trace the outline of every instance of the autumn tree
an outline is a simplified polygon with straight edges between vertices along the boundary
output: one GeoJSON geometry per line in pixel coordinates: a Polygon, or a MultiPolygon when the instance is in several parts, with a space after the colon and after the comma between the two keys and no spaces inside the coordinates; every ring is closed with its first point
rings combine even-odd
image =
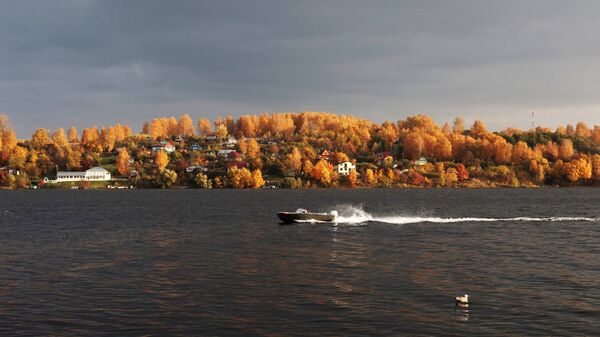
{"type": "Polygon", "coordinates": [[[533,174],[534,180],[538,183],[543,183],[545,179],[547,163],[546,159],[543,158],[539,161],[535,159],[534,159],[530,161],[529,170],[529,172],[533,174]]]}
{"type": "Polygon", "coordinates": [[[572,160],[564,165],[564,169],[565,175],[569,181],[573,182],[577,182],[579,180],[586,180],[592,178],[592,163],[589,157],[583,154],[580,158],[572,160]]]}
{"type": "Polygon", "coordinates": [[[576,126],[575,133],[577,136],[585,138],[589,138],[591,136],[591,132],[590,130],[584,122],[578,122],[576,126]]]}
{"type": "Polygon", "coordinates": [[[52,141],[48,135],[46,129],[41,128],[36,130],[32,136],[31,140],[31,144],[34,149],[41,149],[52,143],[52,141]]]}
{"type": "Polygon", "coordinates": [[[82,153],[76,150],[68,150],[66,154],[66,163],[67,169],[72,170],[76,170],[80,169],[81,165],[82,153]]]}
{"type": "Polygon", "coordinates": [[[452,168],[452,167],[447,169],[445,174],[444,175],[444,180],[445,184],[449,186],[453,186],[459,181],[457,168],[452,168]]]}
{"type": "Polygon", "coordinates": [[[592,167],[592,178],[597,181],[600,181],[600,155],[596,154],[591,157],[592,167]]]}
{"type": "Polygon", "coordinates": [[[23,147],[19,146],[15,146],[11,151],[9,160],[8,165],[9,163],[9,167],[17,169],[22,169],[26,166],[25,165],[28,155],[27,149],[23,147]]]}
{"type": "Polygon", "coordinates": [[[345,153],[341,152],[336,152],[336,161],[337,163],[341,163],[349,161],[349,158],[345,153]]]}
{"type": "Polygon", "coordinates": [[[0,114],[0,132],[3,132],[12,129],[11,123],[9,117],[5,114],[0,114]]]}
{"type": "Polygon", "coordinates": [[[364,183],[369,186],[375,186],[377,183],[377,179],[375,175],[373,170],[369,168],[369,169],[366,170],[364,176],[364,183]]]}
{"type": "Polygon", "coordinates": [[[165,119],[153,119],[150,123],[148,127],[147,133],[151,138],[156,139],[160,137],[166,137],[168,125],[167,126],[164,120],[165,119]]]}
{"type": "Polygon", "coordinates": [[[302,167],[302,157],[300,152],[297,147],[293,147],[291,152],[286,156],[285,163],[288,168],[296,172],[300,172],[300,171],[302,167]]]}
{"type": "Polygon", "coordinates": [[[156,155],[155,161],[158,167],[159,171],[164,171],[167,166],[170,160],[168,154],[164,151],[161,150],[157,152],[156,155]]]}
{"type": "Polygon", "coordinates": [[[5,153],[9,153],[17,144],[16,135],[12,128],[10,120],[6,114],[0,114],[0,149],[5,153]]]}
{"type": "Polygon", "coordinates": [[[484,125],[482,121],[476,120],[471,128],[469,132],[470,136],[474,138],[478,138],[483,136],[487,134],[487,130],[484,125]]]}
{"type": "Polygon", "coordinates": [[[179,124],[178,120],[174,117],[171,117],[166,120],[167,129],[167,133],[164,137],[175,136],[179,134],[179,124]]]}
{"type": "Polygon", "coordinates": [[[180,117],[180,118],[178,122],[178,133],[180,136],[189,137],[194,136],[195,132],[194,124],[193,121],[189,115],[185,114],[180,117]]]}
{"type": "Polygon", "coordinates": [[[98,144],[99,136],[98,128],[94,127],[92,128],[85,128],[82,133],[81,142],[85,147],[89,148],[93,147],[98,144]]]}
{"type": "Polygon", "coordinates": [[[437,162],[435,165],[435,171],[438,176],[438,182],[439,186],[443,187],[446,185],[445,176],[445,167],[443,162],[437,162]]]}
{"type": "Polygon", "coordinates": [[[247,150],[246,155],[250,158],[258,158],[258,157],[260,153],[260,146],[256,140],[254,139],[250,139],[247,143],[247,150]]]}
{"type": "MultiPolygon", "coordinates": [[[[253,173],[245,168],[238,169],[236,166],[232,166],[229,171],[228,178],[229,182],[233,188],[254,188],[253,173]]],[[[262,179],[262,174],[259,178],[262,179]]],[[[257,183],[261,183],[258,180],[257,183]]],[[[261,182],[264,184],[264,181],[261,182]]]]}
{"type": "Polygon", "coordinates": [[[219,124],[216,128],[216,135],[221,139],[223,139],[227,137],[228,133],[227,127],[223,124],[219,124]]]}
{"type": "Polygon", "coordinates": [[[252,171],[252,188],[260,188],[265,185],[265,181],[262,176],[262,172],[259,170],[257,169],[252,171]]]}
{"type": "Polygon", "coordinates": [[[78,143],[79,141],[77,129],[74,127],[70,127],[72,128],[69,128],[67,136],[68,138],[69,143],[78,143]]]}
{"type": "Polygon", "coordinates": [[[513,148],[512,144],[508,143],[505,139],[499,136],[492,137],[492,142],[495,162],[499,164],[508,164],[511,160],[512,152],[513,148]]]}
{"type": "Polygon", "coordinates": [[[255,137],[256,127],[256,116],[251,116],[245,115],[240,117],[236,123],[236,126],[237,132],[240,137],[255,137]]]}
{"type": "Polygon", "coordinates": [[[559,156],[563,161],[565,160],[569,160],[574,155],[574,151],[573,144],[572,140],[567,138],[563,138],[559,146],[559,156]]]}
{"type": "Polygon", "coordinates": [[[302,172],[305,177],[310,177],[312,173],[312,171],[314,167],[313,163],[309,160],[305,160],[302,164],[302,172]]]}
{"type": "Polygon", "coordinates": [[[16,134],[15,134],[14,130],[10,129],[2,131],[1,137],[2,149],[3,151],[10,152],[17,144],[16,134]]]}
{"type": "Polygon", "coordinates": [[[347,182],[349,187],[356,187],[358,182],[358,178],[356,170],[351,170],[347,176],[347,182]]]}
{"type": "Polygon", "coordinates": [[[210,178],[205,174],[201,173],[198,173],[195,177],[195,181],[196,185],[200,188],[207,189],[211,189],[212,187],[212,182],[210,178]]]}
{"type": "Polygon", "coordinates": [[[331,163],[325,160],[319,160],[313,168],[311,173],[311,177],[319,182],[325,186],[330,186],[334,180],[334,169],[331,163]]]}
{"type": "Polygon", "coordinates": [[[63,128],[59,128],[53,133],[52,138],[53,142],[58,146],[60,147],[64,147],[68,145],[69,143],[63,128]]]}
{"type": "Polygon", "coordinates": [[[177,173],[174,171],[167,169],[165,169],[160,172],[159,177],[159,182],[161,186],[167,188],[172,186],[177,180],[177,173]]]}
{"type": "Polygon", "coordinates": [[[528,143],[526,143],[522,141],[518,141],[513,147],[512,151],[511,160],[514,165],[518,165],[527,163],[532,159],[532,155],[531,150],[527,144],[528,143]]]}
{"type": "Polygon", "coordinates": [[[457,116],[454,120],[453,125],[453,132],[457,134],[462,134],[464,131],[464,121],[462,118],[458,117],[457,116]]]}
{"type": "Polygon", "coordinates": [[[459,181],[469,180],[469,173],[465,167],[462,163],[461,163],[457,165],[456,170],[457,177],[459,181]]]}
{"type": "Polygon", "coordinates": [[[207,119],[203,118],[198,121],[198,130],[200,135],[205,137],[206,136],[213,132],[212,126],[210,121],[207,119]]]}
{"type": "Polygon", "coordinates": [[[130,157],[129,153],[126,149],[122,148],[124,149],[119,150],[119,152],[116,159],[116,167],[118,172],[122,175],[128,175],[130,170],[130,157]]]}
{"type": "Polygon", "coordinates": [[[405,136],[403,140],[404,152],[405,156],[411,159],[418,159],[422,155],[424,148],[424,141],[420,134],[412,132],[405,136]]]}
{"type": "Polygon", "coordinates": [[[117,139],[115,129],[111,127],[112,128],[102,128],[100,133],[100,137],[99,138],[100,144],[106,152],[111,152],[114,148],[117,139]]]}

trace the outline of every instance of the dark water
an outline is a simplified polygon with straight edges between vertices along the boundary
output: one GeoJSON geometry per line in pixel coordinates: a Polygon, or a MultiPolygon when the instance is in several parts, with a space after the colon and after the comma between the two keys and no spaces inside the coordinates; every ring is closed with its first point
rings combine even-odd
{"type": "Polygon", "coordinates": [[[226,190],[6,191],[0,192],[0,335],[115,336],[163,335],[201,336],[323,336],[457,335],[466,336],[499,335],[597,335],[600,331],[600,220],[600,189],[545,189],[537,190],[275,190],[241,191],[226,190]],[[293,210],[299,207],[327,211],[337,209],[346,223],[279,225],[274,213],[278,210],[293,210]],[[452,297],[468,292],[472,303],[468,309],[457,309],[452,297]]]}

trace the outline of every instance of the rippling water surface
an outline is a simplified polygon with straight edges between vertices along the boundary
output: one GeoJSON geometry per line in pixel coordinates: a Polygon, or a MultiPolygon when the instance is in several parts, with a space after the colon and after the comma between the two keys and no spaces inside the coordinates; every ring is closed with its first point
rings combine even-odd
{"type": "Polygon", "coordinates": [[[240,191],[228,190],[0,191],[0,334],[10,336],[58,335],[63,336],[105,335],[110,336],[168,335],[197,336],[262,336],[517,335],[595,335],[600,327],[600,189],[476,190],[274,190],[240,191]],[[280,225],[275,214],[278,210],[295,210],[298,206],[320,211],[338,210],[341,223],[280,225]],[[469,293],[470,308],[456,308],[453,296],[469,293]]]}

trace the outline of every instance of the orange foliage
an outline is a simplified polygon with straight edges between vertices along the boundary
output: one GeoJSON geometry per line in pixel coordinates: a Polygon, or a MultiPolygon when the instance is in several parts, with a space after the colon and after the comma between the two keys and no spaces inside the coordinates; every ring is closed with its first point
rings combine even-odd
{"type": "Polygon", "coordinates": [[[488,133],[482,121],[476,120],[471,128],[469,132],[470,136],[474,138],[479,138],[486,135],[488,133]]]}
{"type": "Polygon", "coordinates": [[[178,135],[185,137],[189,137],[194,136],[195,132],[194,124],[192,119],[191,119],[189,115],[185,114],[179,118],[177,129],[178,129],[178,135]]]}
{"type": "Polygon", "coordinates": [[[63,128],[60,128],[54,132],[52,136],[53,141],[57,146],[62,147],[67,146],[69,142],[68,141],[63,128]]]}
{"type": "Polygon", "coordinates": [[[200,119],[198,122],[198,130],[200,135],[202,136],[206,136],[213,132],[212,126],[210,121],[207,119],[200,119]]]}
{"type": "Polygon", "coordinates": [[[512,155],[511,160],[514,165],[518,165],[523,164],[529,162],[532,158],[532,152],[527,143],[526,143],[522,141],[518,141],[514,146],[512,150],[512,155]]]}
{"type": "Polygon", "coordinates": [[[286,157],[285,163],[288,168],[296,172],[300,171],[302,167],[302,157],[300,151],[295,147],[293,147],[292,150],[286,157]]]}
{"type": "Polygon", "coordinates": [[[461,163],[457,165],[456,170],[457,177],[459,181],[463,181],[469,179],[469,173],[466,169],[464,165],[461,163]]]}
{"type": "Polygon", "coordinates": [[[562,139],[562,141],[559,147],[559,157],[563,160],[569,160],[574,154],[574,152],[573,143],[571,139],[565,138],[566,139],[562,139]]]}
{"type": "Polygon", "coordinates": [[[129,152],[125,149],[121,149],[118,154],[118,155],[116,159],[116,166],[117,170],[121,175],[125,175],[129,174],[129,170],[130,162],[129,164],[130,157],[129,152]]]}
{"type": "Polygon", "coordinates": [[[316,180],[320,182],[323,186],[330,186],[334,179],[334,168],[332,164],[325,160],[319,160],[313,168],[311,172],[311,177],[316,180]]]}

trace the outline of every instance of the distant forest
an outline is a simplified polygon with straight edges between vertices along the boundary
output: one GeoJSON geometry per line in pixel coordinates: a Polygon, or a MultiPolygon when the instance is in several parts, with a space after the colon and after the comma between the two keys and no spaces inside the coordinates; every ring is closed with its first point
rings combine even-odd
{"type": "Polygon", "coordinates": [[[94,188],[119,185],[143,188],[166,188],[176,186],[195,188],[241,188],[376,187],[398,188],[409,187],[493,187],[588,186],[600,185],[600,126],[589,127],[582,122],[553,130],[541,127],[529,130],[510,128],[497,132],[489,132],[481,120],[467,127],[461,118],[456,118],[452,124],[436,125],[429,116],[418,115],[394,122],[377,123],[351,116],[316,112],[266,114],[193,121],[189,116],[158,118],[144,123],[139,133],[134,133],[129,126],[89,127],[79,131],[75,128],[54,130],[37,129],[29,139],[18,140],[7,115],[0,115],[0,188],[28,188],[32,186],[43,188],[69,187],[94,188]],[[73,184],[50,184],[58,171],[82,171],[99,166],[107,169],[115,179],[100,185],[84,181],[73,184]]]}

